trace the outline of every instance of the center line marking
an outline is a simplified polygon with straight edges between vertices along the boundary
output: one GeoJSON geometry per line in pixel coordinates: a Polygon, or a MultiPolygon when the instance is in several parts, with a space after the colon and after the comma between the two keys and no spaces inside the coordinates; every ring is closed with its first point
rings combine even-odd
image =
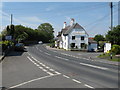
{"type": "Polygon", "coordinates": [[[91,88],[95,88],[89,85],[85,84],[86,87],[91,88]]]}
{"type": "Polygon", "coordinates": [[[48,73],[50,75],[54,75],[54,74],[50,72],[45,72],[48,73]]]}
{"type": "Polygon", "coordinates": [[[81,83],[81,82],[75,79],[72,79],[74,82],[81,83]]]}
{"type": "Polygon", "coordinates": [[[46,66],[47,70],[48,69],[51,68],[46,66]]]}
{"type": "Polygon", "coordinates": [[[38,67],[41,69],[43,69],[43,67],[38,67]]]}
{"type": "Polygon", "coordinates": [[[94,65],[82,63],[79,64],[87,66],[100,69],[107,70],[108,68],[96,66],[94,65]]]}
{"type": "Polygon", "coordinates": [[[69,78],[71,78],[65,75],[63,75],[64,77],[69,78]]]}
{"type": "Polygon", "coordinates": [[[57,74],[62,74],[56,71],[54,72],[57,74]]]}
{"type": "Polygon", "coordinates": [[[48,70],[53,71],[54,71],[56,70],[50,69],[48,70]]]}
{"type": "Polygon", "coordinates": [[[47,72],[47,70],[45,69],[41,69],[45,72],[47,72]]]}
{"type": "Polygon", "coordinates": [[[52,54],[50,54],[45,52],[45,54],[50,55],[52,54]]]}

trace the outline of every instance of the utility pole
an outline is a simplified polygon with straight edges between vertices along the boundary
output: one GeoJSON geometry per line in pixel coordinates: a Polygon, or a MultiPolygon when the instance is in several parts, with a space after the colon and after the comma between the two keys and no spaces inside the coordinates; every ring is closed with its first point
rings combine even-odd
{"type": "Polygon", "coordinates": [[[111,15],[111,21],[110,19],[111,23],[111,31],[113,28],[113,3],[111,1],[110,3],[111,15]]]}
{"type": "Polygon", "coordinates": [[[12,26],[13,17],[12,13],[11,16],[11,24],[12,26]]]}

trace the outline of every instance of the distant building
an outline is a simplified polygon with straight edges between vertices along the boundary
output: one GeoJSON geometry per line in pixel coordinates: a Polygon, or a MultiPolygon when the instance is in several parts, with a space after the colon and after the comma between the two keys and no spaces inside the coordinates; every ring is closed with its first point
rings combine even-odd
{"type": "Polygon", "coordinates": [[[67,25],[66,21],[65,23],[64,21],[63,29],[59,32],[57,36],[57,40],[55,42],[55,46],[61,48],[65,49],[66,50],[88,50],[88,38],[89,36],[83,27],[77,23],[75,23],[75,21],[72,17],[70,24],[71,25],[67,25]]]}
{"type": "Polygon", "coordinates": [[[97,51],[97,42],[93,39],[95,38],[90,37],[89,39],[88,37],[88,43],[89,43],[88,47],[88,51],[97,51]]]}

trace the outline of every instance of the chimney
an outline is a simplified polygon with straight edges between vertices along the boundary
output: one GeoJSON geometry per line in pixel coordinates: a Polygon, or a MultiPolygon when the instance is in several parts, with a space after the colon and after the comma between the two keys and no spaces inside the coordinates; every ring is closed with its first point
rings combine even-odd
{"type": "Polygon", "coordinates": [[[74,18],[71,18],[70,25],[72,26],[73,25],[75,21],[74,18]]]}
{"type": "Polygon", "coordinates": [[[68,25],[66,24],[68,23],[64,22],[63,29],[68,25]]]}

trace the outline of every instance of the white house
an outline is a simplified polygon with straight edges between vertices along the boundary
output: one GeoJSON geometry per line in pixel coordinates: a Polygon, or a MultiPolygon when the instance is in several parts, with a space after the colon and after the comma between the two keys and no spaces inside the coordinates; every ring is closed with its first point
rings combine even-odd
{"type": "Polygon", "coordinates": [[[63,28],[59,34],[58,34],[56,43],[57,45],[56,46],[60,48],[62,48],[68,50],[87,50],[88,48],[88,38],[89,36],[83,27],[77,23],[75,23],[75,21],[72,17],[70,24],[71,25],[67,25],[67,24],[68,23],[64,22],[63,28]]]}

